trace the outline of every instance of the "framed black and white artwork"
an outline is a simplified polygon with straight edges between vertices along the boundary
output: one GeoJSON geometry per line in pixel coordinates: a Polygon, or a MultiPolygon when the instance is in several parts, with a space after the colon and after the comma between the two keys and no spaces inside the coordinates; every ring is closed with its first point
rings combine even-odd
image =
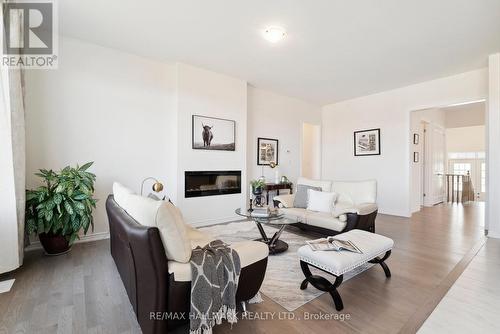
{"type": "Polygon", "coordinates": [[[213,150],[235,151],[235,121],[232,120],[196,115],[192,115],[192,149],[213,150]]]}
{"type": "Polygon", "coordinates": [[[279,142],[277,139],[263,138],[257,138],[257,165],[268,165],[272,162],[278,164],[278,158],[279,142]]]}
{"type": "Polygon", "coordinates": [[[367,130],[358,131],[354,132],[354,156],[364,156],[379,155],[381,154],[380,139],[380,129],[371,129],[367,130]]]}

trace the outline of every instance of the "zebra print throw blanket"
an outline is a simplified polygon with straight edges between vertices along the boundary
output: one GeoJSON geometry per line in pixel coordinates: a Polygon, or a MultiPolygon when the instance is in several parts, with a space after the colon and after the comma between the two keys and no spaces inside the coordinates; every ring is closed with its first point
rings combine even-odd
{"type": "Polygon", "coordinates": [[[230,248],[220,240],[215,240],[202,248],[198,247],[193,250],[190,262],[192,272],[190,318],[190,334],[211,334],[213,327],[217,324],[221,324],[223,319],[227,319],[228,323],[237,323],[236,310],[236,300],[235,300],[239,277],[241,269],[239,256],[236,251],[230,248]]]}

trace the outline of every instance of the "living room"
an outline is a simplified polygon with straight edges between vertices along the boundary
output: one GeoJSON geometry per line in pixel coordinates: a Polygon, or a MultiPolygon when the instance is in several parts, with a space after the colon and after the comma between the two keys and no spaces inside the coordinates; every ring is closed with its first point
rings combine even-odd
{"type": "MultiPolygon", "coordinates": [[[[499,277],[500,226],[498,220],[500,139],[500,6],[494,2],[398,3],[391,1],[380,4],[321,1],[315,3],[216,1],[156,2],[44,1],[52,6],[52,65],[25,67],[3,66],[2,152],[2,205],[0,287],[0,332],[113,332],[244,333],[315,332],[431,332],[472,328],[495,333],[495,316],[485,311],[480,321],[469,319],[491,301],[484,291],[500,292],[496,286],[480,287],[478,282],[499,277]],[[480,103],[485,111],[485,148],[485,206],[469,201],[452,204],[441,189],[442,200],[430,205],[416,201],[414,169],[417,165],[412,116],[413,111],[480,103]],[[241,266],[231,304],[236,313],[236,324],[232,313],[196,332],[194,320],[181,319],[203,293],[194,291],[196,256],[215,239],[234,246],[228,250],[241,266]],[[349,240],[363,250],[362,254],[311,250],[307,242],[329,236],[349,240]],[[67,248],[52,257],[37,236],[51,231],[62,236],[67,248]],[[477,282],[467,296],[475,307],[450,314],[467,279],[477,282]],[[50,205],[39,192],[44,181],[55,194],[50,205]],[[73,228],[74,217],[65,206],[64,198],[81,217],[73,228]],[[171,223],[161,226],[156,223],[160,218],[171,223]],[[447,28],[440,23],[446,11],[447,28]]],[[[47,35],[35,32],[42,42],[47,35]]],[[[10,26],[21,23],[11,18],[10,26]]]]}

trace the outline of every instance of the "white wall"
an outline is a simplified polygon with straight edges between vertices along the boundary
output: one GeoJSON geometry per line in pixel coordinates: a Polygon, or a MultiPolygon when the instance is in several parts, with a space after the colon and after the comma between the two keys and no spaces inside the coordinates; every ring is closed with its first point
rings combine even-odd
{"type": "Polygon", "coordinates": [[[454,128],[450,128],[446,129],[446,142],[447,152],[485,152],[486,148],[485,142],[486,138],[485,128],[484,124],[479,126],[460,127],[454,128]]]}
{"type": "Polygon", "coordinates": [[[378,201],[381,213],[409,216],[411,211],[410,198],[410,162],[412,158],[410,151],[410,111],[433,108],[487,98],[488,91],[487,70],[482,69],[457,75],[341,102],[323,107],[322,117],[323,157],[322,170],[323,178],[342,180],[357,179],[376,179],[378,183],[378,201]],[[381,127],[381,156],[353,157],[353,131],[381,127]]]}
{"type": "Polygon", "coordinates": [[[280,140],[280,162],[284,173],[294,179],[300,174],[300,139],[302,122],[320,123],[320,108],[303,101],[248,87],[245,81],[187,65],[158,62],[74,39],[61,37],[59,68],[53,71],[26,71],[27,184],[30,188],[39,185],[39,181],[33,174],[39,168],[59,169],[65,166],[95,161],[92,171],[97,175],[96,197],[100,200],[95,213],[96,234],[108,232],[104,203],[114,181],[119,181],[139,192],[141,181],[148,176],[158,177],[165,185],[165,192],[181,209],[187,221],[197,225],[237,219],[234,209],[246,205],[247,189],[247,164],[253,177],[260,175],[255,158],[257,136],[276,137],[280,140]],[[236,152],[191,150],[191,117],[193,113],[236,120],[236,152]],[[184,170],[228,170],[242,170],[242,194],[184,199],[184,170]]]}
{"type": "Polygon", "coordinates": [[[165,182],[166,192],[175,198],[175,170],[170,162],[173,154],[171,142],[176,140],[176,126],[174,102],[175,82],[175,66],[153,61],[68,38],[60,38],[59,69],[43,71],[26,71],[26,125],[27,147],[27,187],[35,187],[40,183],[33,173],[40,168],[60,169],[67,165],[83,164],[88,161],[95,161],[92,171],[97,175],[95,195],[99,200],[95,216],[95,233],[108,231],[105,209],[106,196],[112,192],[112,181],[119,181],[140,192],[140,182],[147,176],[154,176],[165,182]]]}
{"type": "Polygon", "coordinates": [[[498,172],[500,169],[500,81],[500,53],[489,56],[489,89],[487,119],[487,165],[486,188],[487,197],[486,208],[486,228],[489,232],[488,236],[500,238],[500,173],[498,172]]]}
{"type": "Polygon", "coordinates": [[[246,81],[183,64],[177,64],[177,101],[178,121],[177,125],[179,129],[178,138],[178,190],[177,203],[187,222],[196,225],[228,221],[236,219],[235,209],[246,205],[247,184],[246,179],[247,115],[247,85],[246,81]],[[219,196],[214,196],[191,198],[184,198],[184,172],[198,170],[242,170],[242,193],[219,196]],[[192,114],[235,120],[236,124],[236,151],[193,150],[191,146],[192,136],[191,138],[192,114]]]}
{"type": "Polygon", "coordinates": [[[486,107],[484,102],[477,102],[464,105],[445,108],[443,109],[446,113],[446,128],[464,127],[471,126],[477,126],[485,124],[485,111],[486,107]]]}
{"type": "MultiPolygon", "coordinates": [[[[248,168],[248,176],[249,180],[257,178],[262,175],[262,167],[257,165],[257,138],[260,137],[279,139],[279,164],[280,174],[288,177],[290,181],[295,182],[300,175],[301,171],[301,155],[302,127],[304,122],[314,124],[320,124],[321,120],[321,107],[299,99],[276,94],[272,92],[248,86],[248,150],[247,154],[248,168]]],[[[264,167],[264,174],[268,180],[274,181],[274,171],[268,167],[264,167]]]]}
{"type": "Polygon", "coordinates": [[[422,121],[436,125],[445,129],[446,125],[446,113],[443,109],[437,108],[432,108],[430,109],[419,110],[411,112],[411,121],[410,119],[411,124],[417,124],[422,121]]]}

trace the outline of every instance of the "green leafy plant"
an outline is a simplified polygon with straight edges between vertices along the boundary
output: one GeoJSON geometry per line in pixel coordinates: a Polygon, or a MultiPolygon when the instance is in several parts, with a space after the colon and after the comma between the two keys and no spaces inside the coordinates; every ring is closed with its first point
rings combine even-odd
{"type": "Polygon", "coordinates": [[[82,228],[85,235],[91,225],[94,228],[92,212],[96,205],[97,200],[93,198],[94,189],[95,175],[87,171],[92,166],[93,162],[89,162],[81,166],[72,167],[68,166],[58,172],[51,170],[40,169],[36,175],[42,178],[44,184],[36,189],[26,191],[26,211],[25,220],[27,232],[31,234],[49,233],[65,236],[70,245],[79,237],[78,234],[82,228]]]}
{"type": "Polygon", "coordinates": [[[250,185],[251,185],[253,190],[261,188],[264,188],[265,184],[265,181],[261,179],[258,179],[250,181],[250,185]]]}

